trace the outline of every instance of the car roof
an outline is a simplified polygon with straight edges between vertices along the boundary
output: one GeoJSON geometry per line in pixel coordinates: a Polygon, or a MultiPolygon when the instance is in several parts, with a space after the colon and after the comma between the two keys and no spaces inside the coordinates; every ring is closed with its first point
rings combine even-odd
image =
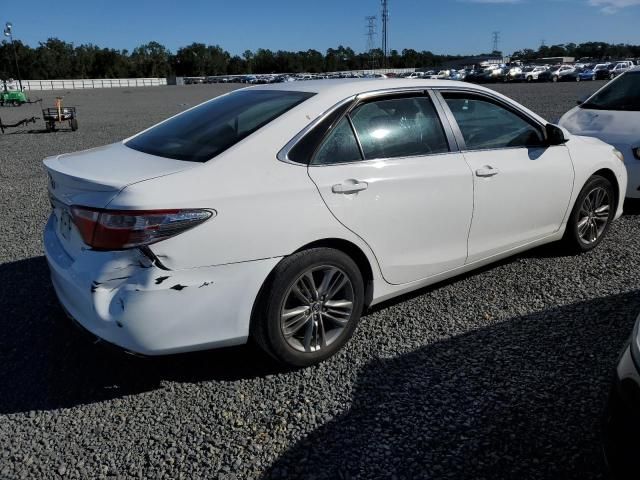
{"type": "Polygon", "coordinates": [[[463,88],[478,91],[488,91],[484,87],[457,81],[442,80],[394,78],[390,79],[372,78],[364,79],[327,79],[281,84],[273,84],[256,86],[250,88],[264,90],[278,90],[307,92],[331,96],[337,98],[347,98],[355,95],[383,90],[404,89],[413,89],[445,87],[463,88]]]}
{"type": "MultiPolygon", "coordinates": [[[[328,79],[254,86],[249,89],[268,90],[293,91],[315,93],[314,97],[302,103],[301,108],[307,111],[306,119],[314,118],[336,104],[336,103],[359,94],[378,92],[427,89],[432,88],[449,88],[474,92],[485,93],[502,99],[513,104],[517,102],[495,91],[482,86],[465,82],[448,80],[428,79],[422,77],[418,79],[395,78],[391,79],[378,78],[368,79],[328,79]]],[[[523,106],[518,104],[520,109],[542,122],[547,123],[544,119],[532,111],[523,106]]]]}

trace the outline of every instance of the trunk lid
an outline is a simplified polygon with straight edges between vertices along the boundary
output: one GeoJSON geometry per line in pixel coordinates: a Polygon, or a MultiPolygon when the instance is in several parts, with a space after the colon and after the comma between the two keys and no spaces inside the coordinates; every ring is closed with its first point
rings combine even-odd
{"type": "Polygon", "coordinates": [[[181,161],[149,155],[129,148],[122,143],[114,144],[70,154],[66,154],[48,158],[43,161],[48,175],[48,190],[52,207],[51,228],[55,229],[55,234],[63,248],[72,260],[76,258],[85,246],[83,241],[72,219],[70,207],[74,205],[98,208],[104,208],[128,185],[178,172],[190,168],[194,168],[202,164],[191,162],[181,161]]]}
{"type": "Polygon", "coordinates": [[[197,167],[198,163],[170,159],[146,154],[127,147],[122,142],[69,154],[65,154],[47,158],[44,162],[49,178],[48,190],[51,196],[66,205],[80,205],[98,208],[104,208],[127,185],[197,167]]]}

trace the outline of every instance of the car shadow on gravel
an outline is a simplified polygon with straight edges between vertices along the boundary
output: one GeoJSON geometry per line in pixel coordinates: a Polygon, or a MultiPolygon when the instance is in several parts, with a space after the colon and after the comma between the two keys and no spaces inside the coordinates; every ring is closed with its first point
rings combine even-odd
{"type": "Polygon", "coordinates": [[[640,310],[640,292],[633,292],[585,301],[514,318],[496,325],[440,341],[401,356],[374,360],[361,369],[354,385],[350,410],[309,434],[283,454],[264,474],[262,478],[338,479],[355,478],[440,479],[552,478],[575,479],[604,478],[606,471],[600,449],[600,423],[616,358],[630,333],[636,313],[640,310]]]}
{"type": "Polygon", "coordinates": [[[43,256],[0,265],[0,414],[71,407],[91,403],[162,388],[164,381],[195,382],[218,380],[233,380],[263,376],[282,370],[255,348],[248,346],[156,358],[138,358],[102,344],[95,345],[93,338],[73,325],[59,306],[50,282],[48,267],[43,256]]]}
{"type": "Polygon", "coordinates": [[[630,216],[640,215],[640,199],[626,199],[624,205],[624,215],[632,215],[630,216]]]}

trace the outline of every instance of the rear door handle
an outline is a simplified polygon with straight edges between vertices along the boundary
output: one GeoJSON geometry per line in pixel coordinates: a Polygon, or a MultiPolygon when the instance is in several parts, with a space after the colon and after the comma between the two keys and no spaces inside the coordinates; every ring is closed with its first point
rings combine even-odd
{"type": "Polygon", "coordinates": [[[355,180],[346,180],[344,183],[338,184],[332,186],[332,192],[338,194],[349,194],[359,192],[368,189],[368,183],[355,180]]]}
{"type": "Polygon", "coordinates": [[[481,168],[476,170],[475,174],[479,177],[492,177],[498,174],[499,170],[496,168],[487,165],[481,168]]]}

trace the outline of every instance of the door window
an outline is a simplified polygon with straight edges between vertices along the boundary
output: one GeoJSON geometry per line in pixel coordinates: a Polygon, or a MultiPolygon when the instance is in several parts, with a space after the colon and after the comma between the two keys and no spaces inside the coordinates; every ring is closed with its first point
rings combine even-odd
{"type": "Polygon", "coordinates": [[[374,159],[418,156],[449,152],[449,146],[438,115],[430,100],[424,96],[414,98],[398,98],[386,100],[374,101],[360,106],[350,115],[356,132],[360,141],[365,159],[374,159]]]}
{"type": "Polygon", "coordinates": [[[358,161],[362,159],[356,139],[350,125],[347,117],[343,117],[340,121],[331,131],[323,143],[318,150],[312,162],[313,165],[326,165],[358,161]]]}
{"type": "Polygon", "coordinates": [[[544,138],[540,130],[521,117],[506,108],[483,97],[466,94],[446,92],[442,94],[447,104],[452,112],[464,138],[467,150],[495,149],[525,147],[538,147],[544,145],[544,138]]]}

